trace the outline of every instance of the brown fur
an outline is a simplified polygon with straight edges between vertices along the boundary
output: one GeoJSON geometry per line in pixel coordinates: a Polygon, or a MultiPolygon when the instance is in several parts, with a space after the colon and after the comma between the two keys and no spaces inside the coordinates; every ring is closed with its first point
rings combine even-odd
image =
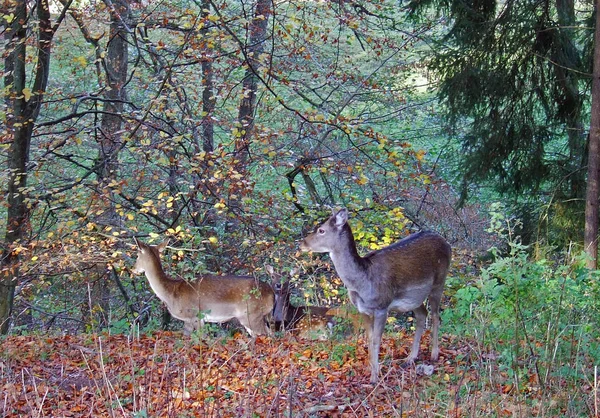
{"type": "Polygon", "coordinates": [[[252,277],[246,276],[225,276],[201,275],[194,281],[189,282],[181,279],[174,279],[166,275],[161,264],[160,255],[167,246],[167,241],[155,246],[142,243],[136,239],[136,243],[138,247],[138,256],[133,271],[137,274],[145,273],[153,291],[167,306],[172,316],[185,322],[184,333],[189,334],[200,327],[203,322],[225,322],[235,318],[247,329],[251,336],[270,333],[268,324],[270,320],[274,304],[274,294],[270,285],[259,281],[252,277]]]}

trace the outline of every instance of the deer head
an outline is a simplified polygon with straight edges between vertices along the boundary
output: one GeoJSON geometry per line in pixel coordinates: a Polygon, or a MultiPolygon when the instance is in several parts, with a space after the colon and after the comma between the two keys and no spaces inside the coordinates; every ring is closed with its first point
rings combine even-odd
{"type": "MultiPolygon", "coordinates": [[[[292,306],[290,299],[291,291],[289,278],[287,278],[268,264],[265,268],[272,279],[272,285],[275,292],[275,306],[273,316],[276,330],[284,329],[292,332],[302,338],[323,340],[330,337],[334,328],[342,322],[348,325],[350,332],[354,332],[363,327],[361,315],[353,313],[344,308],[333,308],[317,306],[292,306]]],[[[297,268],[290,270],[290,278],[296,276],[297,268]]],[[[349,334],[345,331],[344,335],[349,334]]]]}

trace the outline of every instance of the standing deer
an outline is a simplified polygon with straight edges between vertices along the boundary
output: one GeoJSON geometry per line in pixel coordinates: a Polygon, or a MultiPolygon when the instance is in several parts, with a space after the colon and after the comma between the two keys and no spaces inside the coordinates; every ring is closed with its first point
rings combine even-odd
{"type": "Polygon", "coordinates": [[[160,255],[168,245],[168,240],[158,245],[147,245],[134,238],[137,246],[138,253],[133,272],[137,274],[145,273],[153,291],[166,305],[172,316],[184,322],[184,334],[188,335],[199,328],[205,322],[226,322],[235,318],[242,324],[251,336],[269,333],[269,321],[271,317],[274,305],[274,294],[270,285],[249,276],[225,276],[201,275],[195,281],[189,282],[182,279],[174,279],[168,276],[164,271],[161,264],[160,255]]]}
{"type": "Polygon", "coordinates": [[[301,250],[329,254],[337,272],[347,288],[351,301],[357,308],[359,312],[366,315],[367,334],[369,338],[369,356],[371,368],[370,382],[374,383],[378,382],[379,366],[378,360],[382,335],[389,310],[395,310],[401,312],[413,311],[416,319],[416,330],[410,355],[406,359],[407,364],[413,363],[418,356],[420,341],[425,327],[427,312],[424,302],[428,297],[432,318],[432,342],[431,361],[437,361],[439,356],[438,337],[439,321],[439,309],[445,281],[451,258],[451,248],[444,238],[434,232],[420,232],[409,236],[389,246],[367,254],[363,257],[359,256],[351,229],[348,223],[348,210],[341,209],[319,226],[300,243],[301,250]]]}
{"type": "MultiPolygon", "coordinates": [[[[272,279],[272,285],[275,292],[275,307],[273,313],[273,318],[276,330],[290,330],[300,337],[310,339],[327,339],[331,334],[332,329],[341,321],[349,325],[351,331],[356,331],[363,326],[361,314],[356,314],[339,307],[335,308],[315,306],[292,306],[290,299],[290,283],[288,279],[284,279],[281,273],[275,271],[271,265],[264,266],[272,279]]],[[[294,269],[289,273],[292,278],[295,274],[296,270],[294,269]]]]}

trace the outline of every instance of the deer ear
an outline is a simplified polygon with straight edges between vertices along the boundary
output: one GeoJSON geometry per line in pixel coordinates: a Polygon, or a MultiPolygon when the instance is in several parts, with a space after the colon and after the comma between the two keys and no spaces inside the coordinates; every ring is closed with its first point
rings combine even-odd
{"type": "Polygon", "coordinates": [[[335,215],[335,223],[336,227],[340,227],[347,223],[348,217],[348,212],[346,208],[341,208],[335,215]]]}
{"type": "Polygon", "coordinates": [[[272,266],[270,265],[265,265],[265,270],[266,270],[268,274],[272,276],[274,274],[274,270],[272,266]]]}
{"type": "Polygon", "coordinates": [[[157,248],[159,252],[160,253],[164,252],[165,248],[168,246],[169,242],[169,240],[168,239],[157,245],[157,248]]]}
{"type": "Polygon", "coordinates": [[[142,250],[140,249],[142,248],[140,243],[136,237],[134,236],[133,238],[137,248],[138,249],[142,250]]]}

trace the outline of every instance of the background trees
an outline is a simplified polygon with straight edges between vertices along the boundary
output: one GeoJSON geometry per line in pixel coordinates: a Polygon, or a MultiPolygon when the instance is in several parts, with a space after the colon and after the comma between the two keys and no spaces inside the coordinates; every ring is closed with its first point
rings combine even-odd
{"type": "Polygon", "coordinates": [[[38,118],[46,90],[49,76],[51,42],[65,15],[61,13],[55,22],[52,21],[48,1],[41,0],[31,4],[25,1],[6,2],[2,5],[4,41],[5,48],[4,59],[4,78],[6,111],[4,115],[5,128],[2,135],[7,139],[2,141],[6,157],[6,204],[4,241],[0,255],[0,333],[6,333],[10,325],[8,321],[11,312],[16,284],[21,273],[19,267],[19,249],[30,233],[30,218],[36,202],[29,199],[27,194],[31,143],[36,122],[38,118]]]}
{"type": "Polygon", "coordinates": [[[456,128],[461,150],[458,156],[462,197],[481,196],[482,190],[474,186],[488,185],[512,201],[529,224],[526,228],[535,240],[540,238],[563,245],[573,240],[580,241],[584,218],[583,213],[589,119],[590,84],[592,71],[594,2],[578,1],[535,1],[501,2],[490,0],[477,2],[417,0],[410,2],[410,8],[422,18],[430,10],[438,10],[450,19],[441,45],[432,50],[429,67],[440,80],[440,95],[450,124],[456,128]]]}

